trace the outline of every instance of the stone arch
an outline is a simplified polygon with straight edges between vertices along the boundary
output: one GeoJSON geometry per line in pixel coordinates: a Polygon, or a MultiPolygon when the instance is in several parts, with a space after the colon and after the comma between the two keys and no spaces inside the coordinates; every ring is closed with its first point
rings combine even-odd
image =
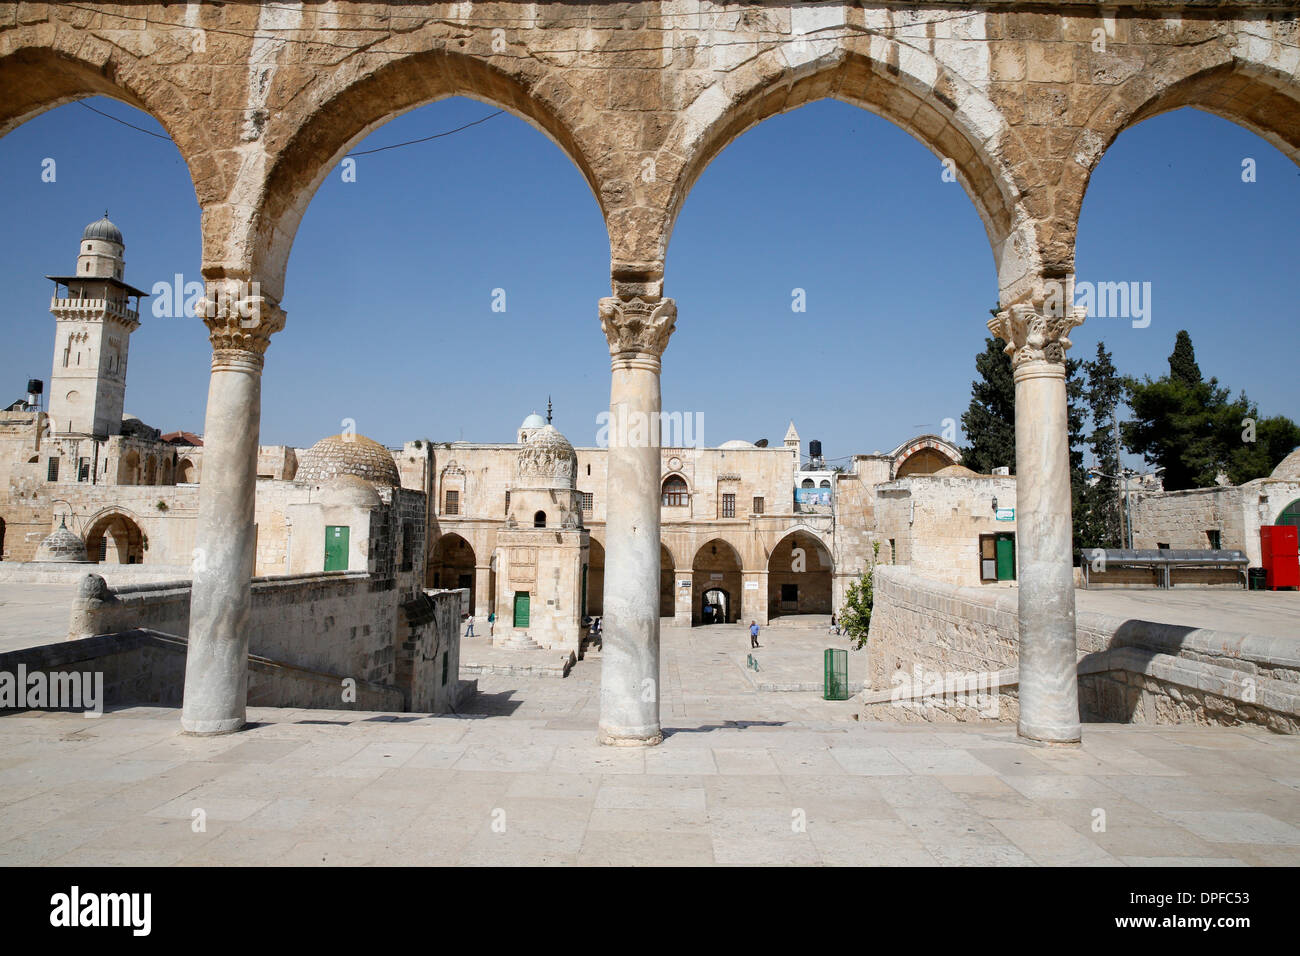
{"type": "Polygon", "coordinates": [[[672,617],[675,612],[675,571],[677,567],[674,556],[665,543],[661,539],[660,548],[660,617],[672,617]]]}
{"type": "Polygon", "coordinates": [[[94,563],[131,564],[143,563],[144,541],[142,531],[132,516],[121,510],[113,509],[96,515],[90,522],[85,537],[88,558],[94,563]]]}
{"type": "Polygon", "coordinates": [[[430,550],[426,568],[425,586],[429,588],[445,589],[468,588],[470,592],[470,607],[475,608],[475,551],[470,542],[459,534],[449,532],[438,537],[430,550]]]}
{"type": "Polygon", "coordinates": [[[1228,120],[1258,135],[1300,165],[1300,84],[1289,75],[1264,64],[1236,58],[1226,46],[1206,66],[1207,51],[1198,47],[1196,51],[1177,54],[1119,84],[1089,117],[1073,143],[1058,192],[1054,214],[1043,240],[1060,264],[1062,273],[1073,272],[1075,241],[1084,198],[1092,176],[1108,149],[1123,132],[1143,121],[1183,107],[1196,108],[1228,120]]]}
{"type": "MultiPolygon", "coordinates": [[[[834,99],[862,108],[897,125],[942,159],[952,159],[956,178],[972,201],[985,227],[1003,287],[1040,271],[1035,223],[1019,203],[1027,169],[994,156],[987,144],[1003,145],[1018,138],[996,106],[982,93],[926,52],[890,38],[849,39],[831,53],[792,68],[782,48],[759,55],[746,74],[751,79],[729,98],[711,86],[684,110],[664,147],[660,171],[675,171],[658,248],[637,250],[641,256],[663,261],[674,223],[692,187],[709,164],[736,138],[768,118],[821,99],[834,99]],[[674,165],[670,156],[685,157],[674,165]]],[[[1027,150],[1006,149],[1011,156],[1027,156],[1027,150]]],[[[619,231],[611,228],[612,241],[618,242],[619,231]]]]}
{"type": "MultiPolygon", "coordinates": [[[[724,537],[714,537],[705,542],[697,549],[692,562],[692,625],[709,623],[734,623],[740,614],[743,583],[743,570],[742,549],[724,537]],[[721,606],[724,614],[720,620],[716,614],[706,617],[705,606],[707,593],[716,589],[725,593],[726,599],[721,606]]],[[[712,607],[720,606],[711,602],[712,607]]]]}
{"type": "Polygon", "coordinates": [[[144,479],[141,484],[150,486],[158,484],[157,463],[155,456],[151,454],[146,457],[144,468],[144,479]]]}
{"type": "Polygon", "coordinates": [[[830,548],[820,535],[808,529],[800,527],[788,531],[771,549],[767,565],[769,618],[801,614],[832,614],[834,564],[830,548]]]}
{"type": "Polygon", "coordinates": [[[519,73],[508,73],[482,58],[435,48],[443,42],[431,33],[428,47],[365,72],[359,56],[345,68],[324,73],[296,95],[299,102],[315,104],[295,127],[284,131],[268,128],[266,142],[270,165],[257,218],[242,224],[245,235],[210,239],[222,248],[204,247],[204,264],[226,261],[228,244],[252,249],[251,270],[274,299],[281,299],[291,246],[306,209],[322,182],[357,143],[392,119],[411,110],[454,96],[471,98],[499,108],[532,125],[561,149],[586,180],[604,217],[605,201],[599,178],[590,159],[593,151],[579,142],[571,112],[583,103],[552,68],[527,58],[517,59],[519,73]]]}
{"type": "Polygon", "coordinates": [[[132,448],[119,458],[118,484],[125,485],[133,485],[140,484],[141,465],[139,453],[132,448]]]}
{"type": "Polygon", "coordinates": [[[942,467],[961,463],[961,451],[953,444],[935,435],[921,435],[895,448],[890,454],[893,460],[891,478],[899,478],[914,474],[930,474],[942,467]]]}
{"type": "Polygon", "coordinates": [[[97,35],[61,22],[54,31],[45,23],[7,29],[0,36],[0,137],[36,116],[62,105],[91,96],[107,96],[150,115],[161,124],[179,150],[200,206],[221,200],[218,174],[196,176],[195,169],[207,169],[216,150],[210,138],[211,125],[181,87],[170,81],[166,71],[142,63],[136,56],[97,35]]]}
{"type": "Polygon", "coordinates": [[[194,483],[197,479],[197,469],[195,464],[189,457],[179,459],[176,470],[176,481],[178,484],[187,483],[194,483]]]}
{"type": "Polygon", "coordinates": [[[690,485],[685,476],[677,472],[668,473],[662,480],[660,489],[661,507],[689,507],[691,499],[690,485]]]}
{"type": "Polygon", "coordinates": [[[594,536],[590,536],[589,541],[587,589],[587,615],[594,617],[603,616],[603,595],[605,564],[605,549],[603,543],[594,536]]]}

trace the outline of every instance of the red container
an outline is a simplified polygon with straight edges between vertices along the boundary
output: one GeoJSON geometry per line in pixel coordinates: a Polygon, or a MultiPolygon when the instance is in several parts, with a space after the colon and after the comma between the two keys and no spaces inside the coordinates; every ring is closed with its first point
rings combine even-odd
{"type": "Polygon", "coordinates": [[[1260,527],[1263,566],[1266,570],[1266,587],[1272,589],[1300,587],[1300,528],[1293,526],[1276,525],[1260,527]]]}

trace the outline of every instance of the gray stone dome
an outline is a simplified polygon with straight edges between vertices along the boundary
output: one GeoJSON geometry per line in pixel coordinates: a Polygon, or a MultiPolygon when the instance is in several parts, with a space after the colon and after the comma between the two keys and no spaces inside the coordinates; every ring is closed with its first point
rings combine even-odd
{"type": "Polygon", "coordinates": [[[523,488],[549,488],[572,490],[575,486],[577,471],[577,457],[574,448],[554,426],[545,423],[526,439],[516,459],[515,472],[516,486],[523,488]]]}
{"type": "Polygon", "coordinates": [[[66,527],[66,519],[61,519],[60,527],[42,541],[33,559],[34,562],[90,563],[88,557],[84,541],[66,527]]]}
{"type": "Polygon", "coordinates": [[[99,240],[112,242],[120,245],[124,245],[123,237],[119,229],[108,218],[107,210],[104,217],[88,225],[83,232],[83,240],[99,240]]]}
{"type": "Polygon", "coordinates": [[[1273,470],[1270,477],[1276,479],[1300,480],[1300,446],[1285,457],[1273,470]]]}
{"type": "Polygon", "coordinates": [[[400,476],[392,455],[380,444],[360,434],[330,436],[320,440],[301,456],[295,478],[299,481],[320,484],[343,475],[352,475],[378,485],[391,487],[400,485],[400,476]]]}
{"type": "Polygon", "coordinates": [[[533,412],[524,419],[520,427],[522,429],[532,429],[544,427],[547,423],[544,418],[535,412],[533,412]]]}
{"type": "Polygon", "coordinates": [[[365,508],[373,508],[382,506],[382,501],[372,482],[352,474],[344,474],[319,486],[319,496],[316,500],[323,505],[365,508]]]}

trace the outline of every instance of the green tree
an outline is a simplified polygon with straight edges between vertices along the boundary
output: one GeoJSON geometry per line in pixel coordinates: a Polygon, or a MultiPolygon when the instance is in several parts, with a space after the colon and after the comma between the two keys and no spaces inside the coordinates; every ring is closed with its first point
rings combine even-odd
{"type": "Polygon", "coordinates": [[[986,474],[996,467],[1007,466],[1015,474],[1015,394],[1010,357],[1004,351],[1006,344],[1000,337],[985,338],[985,348],[975,359],[978,376],[972,383],[970,405],[961,418],[962,427],[969,443],[962,451],[962,464],[976,472],[986,474]]]}
{"type": "Polygon", "coordinates": [[[1104,475],[1085,487],[1082,513],[1075,513],[1076,528],[1081,525],[1080,548],[1122,547],[1119,502],[1120,485],[1117,479],[1121,466],[1119,442],[1116,429],[1118,407],[1123,395],[1123,383],[1103,342],[1098,341],[1095,360],[1083,362],[1087,378],[1086,398],[1093,427],[1088,436],[1088,445],[1096,470],[1104,475]]]}
{"type": "Polygon", "coordinates": [[[1234,400],[1229,398],[1230,391],[1215,378],[1203,379],[1189,334],[1185,330],[1178,333],[1173,354],[1169,358],[1170,373],[1158,379],[1124,380],[1134,418],[1121,427],[1126,448],[1163,469],[1164,486],[1170,491],[1212,486],[1221,473],[1236,484],[1268,475],[1276,465],[1300,440],[1300,427],[1282,415],[1260,420],[1257,407],[1243,392],[1234,400]]]}
{"type": "Polygon", "coordinates": [[[1088,527],[1087,474],[1083,461],[1086,385],[1081,373],[1083,363],[1079,360],[1066,358],[1067,423],[1072,514],[1074,518],[1072,528],[1073,547],[1076,551],[1089,545],[1085,542],[1085,531],[1088,527]],[[1084,521],[1078,520],[1082,514],[1084,521]]]}
{"type": "Polygon", "coordinates": [[[854,649],[861,649],[867,642],[874,601],[874,568],[878,560],[880,548],[880,541],[872,542],[873,556],[871,564],[858,580],[850,583],[838,620],[843,632],[852,642],[854,649]]]}

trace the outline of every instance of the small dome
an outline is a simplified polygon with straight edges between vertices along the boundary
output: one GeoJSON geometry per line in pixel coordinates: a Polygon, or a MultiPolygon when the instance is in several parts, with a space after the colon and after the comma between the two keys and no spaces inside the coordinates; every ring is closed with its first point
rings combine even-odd
{"type": "Polygon", "coordinates": [[[517,487],[574,489],[577,472],[577,457],[574,448],[562,434],[551,425],[543,423],[524,443],[516,458],[515,477],[517,487]]]}
{"type": "Polygon", "coordinates": [[[520,426],[521,429],[532,429],[541,428],[548,425],[544,418],[535,412],[533,412],[524,419],[520,426]]]}
{"type": "Polygon", "coordinates": [[[719,446],[720,449],[732,449],[753,448],[757,447],[754,443],[742,440],[729,440],[719,446]]]}
{"type": "Polygon", "coordinates": [[[83,240],[99,240],[112,242],[120,245],[124,245],[123,237],[120,231],[109,219],[106,211],[104,217],[88,225],[83,232],[83,240]]]}
{"type": "Polygon", "coordinates": [[[318,502],[324,505],[338,505],[365,508],[380,507],[383,503],[374,486],[367,480],[352,474],[343,474],[326,482],[319,486],[320,492],[318,502]]]}
{"type": "Polygon", "coordinates": [[[965,478],[980,477],[976,472],[965,466],[958,464],[951,464],[933,472],[932,475],[936,477],[956,477],[965,478]]]}
{"type": "Polygon", "coordinates": [[[1298,447],[1289,454],[1275,467],[1270,476],[1275,479],[1300,480],[1300,447],[1298,447]]]}
{"type": "Polygon", "coordinates": [[[66,527],[66,519],[62,519],[59,528],[44,539],[38,548],[32,561],[39,562],[90,563],[84,542],[81,538],[66,527]]]}
{"type": "Polygon", "coordinates": [[[322,439],[301,455],[295,477],[297,481],[321,484],[344,475],[352,475],[377,485],[391,487],[400,485],[400,475],[392,456],[382,445],[360,434],[330,436],[322,439]]]}

